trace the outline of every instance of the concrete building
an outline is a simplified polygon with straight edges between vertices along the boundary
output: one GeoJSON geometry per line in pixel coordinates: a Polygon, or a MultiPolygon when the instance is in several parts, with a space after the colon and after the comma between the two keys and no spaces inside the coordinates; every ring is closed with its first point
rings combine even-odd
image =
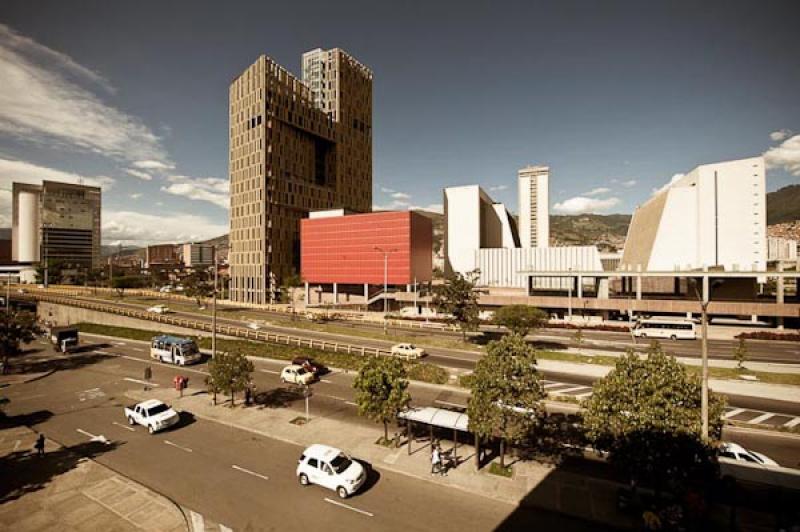
{"type": "Polygon", "coordinates": [[[528,166],[519,170],[518,175],[518,209],[520,242],[522,248],[545,248],[549,246],[549,166],[528,166]]]}
{"type": "Polygon", "coordinates": [[[368,303],[374,292],[381,292],[385,281],[390,288],[400,286],[404,289],[412,285],[431,282],[432,276],[432,260],[433,230],[431,218],[410,211],[355,214],[346,214],[343,209],[311,213],[309,218],[301,221],[301,276],[306,285],[307,295],[306,301],[310,304],[321,303],[322,292],[332,292],[331,303],[339,303],[339,294],[357,295],[362,297],[347,299],[354,302],[368,303]],[[310,285],[318,285],[316,298],[311,297],[309,290],[310,285]]]}
{"type": "Polygon", "coordinates": [[[702,165],[696,168],[652,197],[635,211],[628,231],[621,264],[622,269],[649,271],[693,270],[713,267],[731,271],[757,271],[766,269],[767,253],[766,220],[765,167],[762,156],[741,160],[702,165]]]}
{"type": "Polygon", "coordinates": [[[503,204],[494,202],[478,184],[445,188],[443,201],[445,222],[444,242],[445,256],[445,274],[456,272],[464,274],[476,268],[476,250],[483,248],[519,248],[519,237],[516,223],[503,204]]]}
{"type": "Polygon", "coordinates": [[[100,246],[101,242],[101,188],[50,181],[43,181],[42,185],[12,183],[12,261],[24,263],[34,263],[45,261],[75,268],[97,268],[101,266],[100,246]]]}
{"type": "Polygon", "coordinates": [[[159,244],[147,246],[145,254],[145,268],[150,269],[155,267],[162,268],[175,268],[179,267],[181,262],[178,250],[178,246],[174,244],[159,244]]]}
{"type": "Polygon", "coordinates": [[[372,72],[341,49],[317,50],[303,55],[303,80],[298,79],[268,57],[262,56],[231,83],[229,91],[230,193],[230,246],[231,300],[261,304],[272,301],[283,277],[299,269],[300,221],[311,210],[342,208],[358,212],[369,212],[372,201],[372,72]]]}
{"type": "Polygon", "coordinates": [[[777,237],[768,237],[768,244],[767,261],[798,261],[798,248],[799,244],[797,240],[777,237]]]}
{"type": "Polygon", "coordinates": [[[215,256],[215,250],[213,246],[194,243],[186,243],[181,246],[181,258],[184,266],[188,268],[205,267],[211,266],[214,262],[215,256]]]}

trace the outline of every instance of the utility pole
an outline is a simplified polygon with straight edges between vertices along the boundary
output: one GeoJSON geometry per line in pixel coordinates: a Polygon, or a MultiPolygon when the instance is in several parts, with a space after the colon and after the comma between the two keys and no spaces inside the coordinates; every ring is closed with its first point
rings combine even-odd
{"type": "Polygon", "coordinates": [[[9,313],[10,309],[10,281],[11,277],[10,273],[11,272],[7,273],[6,298],[6,310],[7,314],[9,313]]]}
{"type": "Polygon", "coordinates": [[[47,257],[48,249],[48,224],[43,224],[42,228],[44,235],[44,248],[43,252],[44,264],[44,280],[43,285],[46,290],[49,285],[49,262],[47,257]]]}
{"type": "Polygon", "coordinates": [[[216,340],[217,322],[216,318],[217,310],[217,296],[218,274],[217,250],[215,245],[213,251],[214,257],[213,261],[214,275],[214,282],[212,304],[212,359],[216,357],[216,340]]]}
{"type": "Polygon", "coordinates": [[[388,336],[388,321],[387,317],[388,311],[388,301],[387,297],[388,293],[388,258],[389,254],[397,251],[397,249],[384,250],[384,249],[377,246],[373,248],[384,255],[384,289],[383,293],[384,307],[384,334],[388,336]]]}
{"type": "Polygon", "coordinates": [[[701,336],[702,380],[701,403],[702,431],[702,437],[704,441],[708,441],[709,431],[709,400],[708,377],[708,320],[707,313],[708,301],[704,299],[701,303],[701,336]]]}

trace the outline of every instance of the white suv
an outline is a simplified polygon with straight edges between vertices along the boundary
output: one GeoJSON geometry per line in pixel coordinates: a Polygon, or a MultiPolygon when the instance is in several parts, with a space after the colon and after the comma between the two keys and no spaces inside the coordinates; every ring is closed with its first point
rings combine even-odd
{"type": "Polygon", "coordinates": [[[403,343],[395,345],[391,348],[391,354],[397,356],[409,359],[415,359],[423,357],[426,353],[423,349],[412,344],[406,343],[403,343]]]}
{"type": "Polygon", "coordinates": [[[315,374],[307,370],[303,366],[293,364],[285,367],[280,374],[281,381],[285,383],[291,383],[301,385],[309,385],[315,380],[315,374]]]}
{"type": "Polygon", "coordinates": [[[298,461],[296,474],[301,485],[317,484],[337,492],[338,496],[343,499],[355,493],[366,481],[366,472],[363,466],[340,450],[326,445],[314,444],[305,450],[298,461]]]}

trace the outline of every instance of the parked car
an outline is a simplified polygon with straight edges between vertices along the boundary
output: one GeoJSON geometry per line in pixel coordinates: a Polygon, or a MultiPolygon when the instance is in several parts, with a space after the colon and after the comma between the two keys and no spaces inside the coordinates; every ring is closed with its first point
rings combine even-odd
{"type": "Polygon", "coordinates": [[[262,328],[261,325],[256,322],[249,322],[247,326],[250,329],[258,331],[259,330],[262,328]]]}
{"type": "Polygon", "coordinates": [[[307,448],[299,459],[296,474],[301,485],[317,484],[337,492],[338,496],[343,499],[353,495],[365,483],[367,475],[364,466],[351,458],[339,449],[325,445],[315,444],[307,448]]]}
{"type": "Polygon", "coordinates": [[[315,374],[307,370],[303,367],[298,365],[292,364],[283,369],[280,376],[282,382],[303,385],[309,385],[315,380],[315,374]]]}
{"type": "Polygon", "coordinates": [[[130,425],[135,425],[137,424],[145,426],[150,434],[163,430],[176,424],[179,420],[179,415],[170,407],[161,401],[154,399],[150,399],[132,406],[124,408],[124,413],[130,425]]]}
{"type": "Polygon", "coordinates": [[[427,353],[421,348],[409,343],[399,343],[401,344],[394,345],[391,349],[391,354],[396,356],[400,356],[406,358],[414,359],[423,357],[427,353]]]}
{"type": "Polygon", "coordinates": [[[164,293],[171,293],[173,290],[172,286],[166,285],[164,286],[162,286],[159,290],[159,292],[164,293]]]}
{"type": "Polygon", "coordinates": [[[149,312],[160,314],[165,314],[171,312],[169,308],[165,305],[163,304],[159,304],[154,306],[147,309],[148,313],[149,312]]]}
{"type": "Polygon", "coordinates": [[[302,367],[308,371],[316,375],[322,374],[326,372],[327,368],[313,359],[306,356],[298,356],[292,359],[292,364],[297,365],[302,367]]]}
{"type": "Polygon", "coordinates": [[[749,450],[735,443],[728,442],[724,442],[720,445],[719,452],[719,457],[734,460],[738,462],[745,462],[767,466],[778,466],[779,464],[770,458],[760,453],[749,450]]]}

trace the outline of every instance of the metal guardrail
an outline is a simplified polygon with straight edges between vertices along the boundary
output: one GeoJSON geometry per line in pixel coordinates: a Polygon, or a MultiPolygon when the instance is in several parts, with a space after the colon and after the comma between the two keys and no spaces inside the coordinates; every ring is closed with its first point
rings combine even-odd
{"type": "MultiPolygon", "coordinates": [[[[391,356],[408,360],[417,358],[409,355],[394,354],[388,350],[372,347],[282,334],[259,331],[246,328],[227,325],[217,325],[217,333],[245,339],[262,341],[290,346],[307,347],[326,351],[359,355],[364,356],[391,356]]],[[[138,310],[100,303],[32,292],[24,294],[16,294],[15,297],[22,297],[55,304],[59,304],[134,318],[146,320],[208,332],[212,332],[212,323],[138,310]]]]}

